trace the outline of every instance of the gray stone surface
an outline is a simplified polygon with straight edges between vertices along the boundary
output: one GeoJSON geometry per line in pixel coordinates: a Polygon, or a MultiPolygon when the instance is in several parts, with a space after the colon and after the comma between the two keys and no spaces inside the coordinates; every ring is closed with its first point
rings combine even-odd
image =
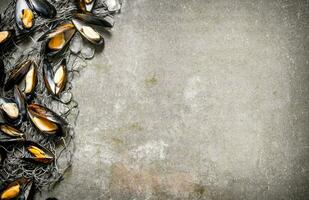
{"type": "Polygon", "coordinates": [[[104,52],[98,52],[74,83],[74,95],[80,106],[80,114],[76,131],[76,149],[74,163],[71,171],[66,174],[65,179],[53,192],[40,194],[37,199],[54,196],[62,200],[79,199],[93,200],[98,199],[238,199],[308,199],[309,193],[309,143],[308,130],[309,126],[308,89],[309,74],[308,55],[309,2],[298,0],[190,0],[126,0],[121,14],[116,17],[116,24],[110,36],[106,36],[107,40],[104,52]]]}

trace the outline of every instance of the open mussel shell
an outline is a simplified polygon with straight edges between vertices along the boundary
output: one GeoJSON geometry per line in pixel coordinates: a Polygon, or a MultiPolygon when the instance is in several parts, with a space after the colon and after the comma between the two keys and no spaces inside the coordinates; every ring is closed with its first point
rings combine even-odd
{"type": "Polygon", "coordinates": [[[10,99],[5,98],[1,97],[3,98],[0,98],[0,110],[2,114],[2,115],[5,119],[12,120],[16,120],[19,116],[19,110],[18,106],[15,101],[14,101],[10,99]]]}
{"type": "Polygon", "coordinates": [[[14,93],[14,100],[2,97],[0,97],[0,111],[1,115],[0,120],[1,123],[7,123],[11,124],[15,126],[19,126],[25,117],[26,115],[25,100],[23,94],[22,94],[17,86],[15,86],[14,93]]]}
{"type": "Polygon", "coordinates": [[[54,136],[63,137],[66,135],[66,128],[68,124],[67,123],[63,118],[56,113],[49,109],[45,107],[38,104],[31,104],[27,106],[28,115],[34,125],[39,131],[48,135],[54,136]]]}
{"type": "Polygon", "coordinates": [[[12,143],[21,142],[25,141],[25,137],[23,133],[19,130],[11,126],[6,124],[2,124],[1,126],[0,124],[0,144],[8,144],[12,143]]]}
{"type": "Polygon", "coordinates": [[[19,84],[21,80],[22,80],[29,70],[32,63],[32,61],[30,60],[26,60],[16,65],[13,70],[9,72],[9,76],[6,82],[4,87],[5,91],[7,91],[13,88],[15,84],[19,84]]]}
{"type": "Polygon", "coordinates": [[[16,66],[9,74],[9,76],[5,84],[4,89],[6,92],[14,87],[14,85],[19,85],[22,91],[25,95],[25,96],[29,98],[33,93],[37,84],[37,66],[35,62],[31,60],[26,60],[16,65],[18,66],[16,66]]]}
{"type": "Polygon", "coordinates": [[[102,17],[94,15],[90,13],[78,13],[74,14],[74,16],[75,18],[85,22],[86,23],[90,24],[104,27],[111,28],[113,27],[115,22],[114,21],[113,17],[109,16],[106,16],[102,17]]]}
{"type": "Polygon", "coordinates": [[[25,148],[27,151],[27,155],[24,156],[23,159],[24,160],[28,161],[33,162],[44,164],[49,164],[53,162],[55,158],[54,154],[48,149],[37,143],[32,141],[26,141],[25,144],[25,148]]]}
{"type": "Polygon", "coordinates": [[[0,107],[1,119],[0,121],[3,123],[5,123],[10,124],[14,126],[18,126],[22,123],[23,119],[20,114],[19,109],[16,103],[14,102],[7,102],[3,104],[2,103],[0,107]]]}
{"type": "Polygon", "coordinates": [[[56,96],[59,96],[62,91],[64,90],[67,80],[67,76],[66,59],[63,59],[60,64],[55,71],[54,71],[52,66],[46,58],[43,62],[43,76],[46,87],[49,93],[50,93],[56,96]]]}
{"type": "Polygon", "coordinates": [[[75,18],[76,19],[72,19],[72,21],[74,25],[80,34],[86,39],[92,43],[98,45],[104,45],[104,39],[100,33],[99,33],[90,26],[86,25],[86,23],[82,21],[75,18]]]}
{"type": "Polygon", "coordinates": [[[76,31],[73,24],[69,23],[65,23],[58,26],[54,29],[50,31],[47,32],[40,37],[38,41],[45,40],[43,39],[48,39],[46,45],[46,47],[45,52],[47,56],[55,56],[55,55],[60,53],[61,52],[67,47],[69,43],[76,31]]]}
{"type": "Polygon", "coordinates": [[[33,61],[28,70],[21,81],[20,80],[19,87],[26,97],[29,98],[33,94],[37,84],[37,64],[33,61]]]}
{"type": "Polygon", "coordinates": [[[16,1],[15,14],[15,18],[17,26],[20,30],[27,30],[31,29],[34,25],[34,14],[27,3],[26,0],[18,0],[16,1]]]}
{"type": "Polygon", "coordinates": [[[39,16],[46,18],[52,18],[56,17],[57,13],[56,8],[50,3],[46,0],[26,0],[31,9],[35,11],[39,16]]]}
{"type": "Polygon", "coordinates": [[[24,178],[20,178],[12,182],[7,185],[3,186],[1,186],[0,199],[3,200],[9,200],[13,199],[23,200],[32,200],[34,197],[35,189],[33,181],[32,181],[29,179],[24,178]]]}

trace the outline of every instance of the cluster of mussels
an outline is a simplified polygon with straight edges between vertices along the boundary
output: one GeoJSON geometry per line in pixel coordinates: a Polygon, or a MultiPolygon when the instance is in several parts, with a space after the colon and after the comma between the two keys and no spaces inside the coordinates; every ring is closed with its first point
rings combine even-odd
{"type": "Polygon", "coordinates": [[[62,180],[62,175],[71,165],[74,148],[73,138],[74,134],[74,124],[78,114],[78,104],[74,100],[71,92],[72,86],[71,82],[74,76],[79,73],[80,67],[85,60],[93,57],[95,47],[104,49],[104,32],[108,33],[110,28],[114,26],[114,14],[120,12],[121,4],[120,0],[13,0],[4,11],[1,16],[0,27],[0,200],[9,199],[32,199],[35,192],[43,188],[50,187],[62,180]],[[81,47],[81,42],[84,42],[85,47],[81,47]]]}

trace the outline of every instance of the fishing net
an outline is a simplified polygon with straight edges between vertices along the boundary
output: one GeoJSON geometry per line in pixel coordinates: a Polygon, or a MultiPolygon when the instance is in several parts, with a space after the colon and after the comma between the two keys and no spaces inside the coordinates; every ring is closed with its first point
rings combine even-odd
{"type": "MultiPolygon", "coordinates": [[[[17,64],[25,60],[30,59],[36,62],[38,67],[38,80],[33,99],[30,103],[37,103],[50,109],[64,118],[69,123],[66,135],[67,136],[56,140],[52,137],[48,137],[38,131],[27,118],[19,128],[25,135],[27,140],[34,141],[52,151],[55,155],[55,160],[52,164],[46,165],[37,164],[25,161],[21,158],[25,156],[27,152],[23,144],[18,144],[3,146],[7,153],[7,157],[0,168],[0,185],[5,185],[21,177],[28,178],[34,181],[37,190],[50,189],[57,183],[62,180],[64,173],[71,167],[74,150],[74,128],[79,113],[78,104],[74,99],[72,92],[72,81],[74,77],[78,76],[82,68],[86,66],[87,60],[93,57],[95,49],[92,45],[84,41],[78,33],[74,35],[62,58],[54,61],[55,65],[59,64],[64,57],[67,61],[68,80],[65,89],[58,98],[48,93],[44,83],[43,76],[42,62],[45,56],[44,52],[45,42],[37,42],[38,37],[47,31],[53,29],[60,23],[71,20],[72,14],[78,10],[77,4],[75,0],[51,0],[57,11],[57,17],[54,19],[45,19],[40,17],[35,14],[35,24],[33,28],[26,33],[18,30],[15,21],[15,10],[16,0],[12,0],[1,15],[0,30],[15,30],[15,35],[12,41],[8,44],[2,47],[0,51],[0,58],[4,61],[5,73],[8,74],[17,64]]],[[[92,12],[94,15],[103,17],[109,15],[111,17],[120,11],[121,2],[116,0],[97,0],[92,12]],[[112,12],[109,6],[114,6],[112,12]]],[[[1,97],[13,98],[13,91],[4,92],[1,88],[1,97]]]]}

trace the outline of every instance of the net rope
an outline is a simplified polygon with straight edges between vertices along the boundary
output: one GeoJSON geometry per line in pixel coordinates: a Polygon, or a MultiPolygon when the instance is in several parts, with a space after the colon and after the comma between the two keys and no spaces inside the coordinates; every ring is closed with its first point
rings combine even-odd
{"type": "MultiPolygon", "coordinates": [[[[55,161],[48,165],[41,165],[25,161],[20,159],[28,154],[23,144],[16,144],[3,147],[7,153],[7,157],[0,168],[0,186],[5,185],[19,178],[23,177],[32,179],[36,186],[37,190],[47,189],[51,189],[59,182],[63,179],[63,175],[72,165],[75,143],[74,144],[75,127],[79,112],[78,103],[74,99],[72,91],[73,87],[72,82],[75,76],[79,76],[80,71],[85,67],[87,63],[86,59],[79,54],[72,53],[69,48],[63,56],[67,61],[68,78],[65,90],[62,93],[58,99],[47,92],[44,82],[43,77],[42,61],[45,56],[44,51],[45,43],[36,41],[39,36],[43,33],[54,28],[60,23],[71,19],[72,13],[78,10],[75,0],[52,0],[50,1],[55,7],[57,11],[57,17],[53,20],[41,18],[35,14],[35,24],[31,31],[25,33],[18,31],[15,22],[15,8],[16,0],[12,0],[5,9],[1,15],[0,30],[15,30],[15,40],[8,46],[2,47],[0,51],[0,58],[4,61],[6,75],[20,62],[27,59],[31,59],[37,63],[38,79],[32,103],[37,103],[46,107],[52,110],[64,118],[69,123],[66,136],[60,140],[56,140],[39,132],[28,119],[23,122],[20,129],[26,136],[26,140],[34,141],[47,148],[55,154],[55,161]]],[[[93,11],[97,16],[114,15],[108,11],[104,0],[97,0],[93,11]]],[[[1,94],[2,97],[13,98],[13,91],[4,92],[2,89],[1,94]]],[[[71,43],[75,42],[73,37],[71,43]]],[[[75,33],[75,37],[79,37],[75,33]]]]}

